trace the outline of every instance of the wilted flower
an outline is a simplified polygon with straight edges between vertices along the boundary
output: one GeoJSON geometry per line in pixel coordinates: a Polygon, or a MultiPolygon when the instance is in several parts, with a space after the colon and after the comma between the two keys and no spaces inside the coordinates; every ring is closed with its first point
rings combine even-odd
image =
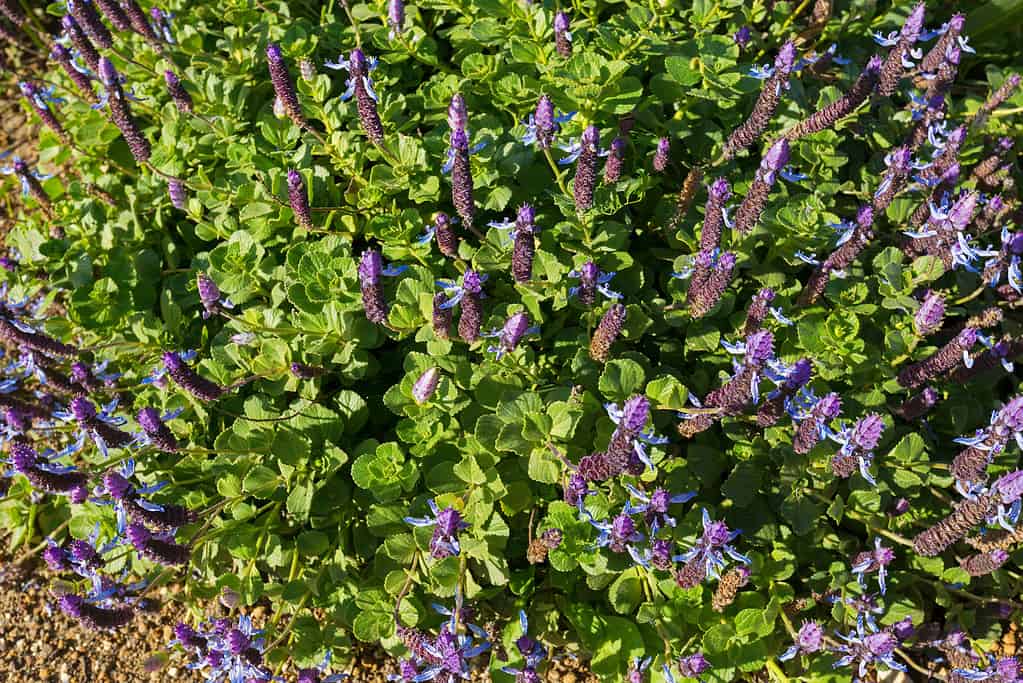
{"type": "Polygon", "coordinates": [[[590,357],[598,362],[606,362],[610,357],[611,348],[620,334],[627,315],[627,310],[625,306],[619,303],[614,303],[605,312],[592,336],[589,348],[590,357]]]}

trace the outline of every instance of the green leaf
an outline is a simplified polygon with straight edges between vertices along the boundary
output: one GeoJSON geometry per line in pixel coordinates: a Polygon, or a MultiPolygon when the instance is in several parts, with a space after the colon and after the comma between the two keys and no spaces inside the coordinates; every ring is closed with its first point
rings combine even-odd
{"type": "Polygon", "coordinates": [[[267,494],[278,483],[280,475],[269,468],[261,465],[258,465],[250,471],[244,480],[242,488],[247,493],[256,493],[267,494]]]}
{"type": "Polygon", "coordinates": [[[608,598],[615,611],[621,614],[628,614],[634,611],[643,598],[642,579],[634,568],[620,574],[608,589],[608,598]]]}
{"type": "Polygon", "coordinates": [[[297,541],[297,547],[302,556],[307,557],[316,557],[326,553],[329,548],[330,540],[328,536],[323,532],[312,530],[308,530],[299,534],[297,541]]]}
{"type": "Polygon", "coordinates": [[[658,409],[681,410],[685,407],[688,396],[688,390],[678,379],[672,376],[661,376],[650,381],[646,387],[646,395],[652,402],[654,407],[658,409]]]}
{"type": "Polygon", "coordinates": [[[627,359],[619,359],[608,362],[600,377],[598,387],[602,394],[608,399],[615,402],[622,402],[638,392],[644,383],[645,375],[643,368],[637,362],[627,359]]]}

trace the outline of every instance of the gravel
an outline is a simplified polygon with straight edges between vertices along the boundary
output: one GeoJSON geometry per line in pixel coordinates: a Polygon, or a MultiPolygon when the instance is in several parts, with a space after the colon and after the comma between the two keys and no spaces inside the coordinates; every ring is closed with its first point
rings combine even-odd
{"type": "Polygon", "coordinates": [[[58,609],[52,583],[54,576],[34,564],[27,566],[0,561],[0,681],[31,681],[35,683],[138,683],[151,681],[202,682],[203,677],[185,668],[179,658],[172,657],[168,666],[159,672],[148,673],[143,669],[147,659],[166,649],[166,643],[173,639],[172,628],[181,612],[179,605],[165,601],[166,593],[155,596],[162,605],[153,611],[140,613],[128,628],[112,632],[93,632],[82,628],[58,609]]]}
{"type": "MultiPolygon", "coordinates": [[[[187,616],[182,606],[170,599],[174,586],[150,596],[157,604],[152,611],[139,613],[129,627],[110,632],[95,632],[82,628],[75,620],[64,615],[56,605],[55,575],[36,562],[18,565],[0,557],[0,681],[43,683],[147,683],[151,682],[202,683],[206,677],[184,666],[188,663],[180,651],[168,652],[167,643],[173,639],[173,625],[187,616]],[[146,671],[147,664],[160,659],[166,663],[157,671],[146,671]]],[[[386,683],[388,674],[395,672],[393,660],[378,649],[366,648],[359,651],[348,681],[355,683],[386,683]]],[[[545,680],[560,683],[597,683],[598,679],[576,657],[566,656],[550,663],[545,680]]],[[[258,607],[251,613],[257,625],[266,618],[263,609],[258,607]]],[[[489,676],[477,673],[472,680],[487,681],[489,676]]],[[[285,672],[286,680],[293,681],[294,672],[285,672]]]]}

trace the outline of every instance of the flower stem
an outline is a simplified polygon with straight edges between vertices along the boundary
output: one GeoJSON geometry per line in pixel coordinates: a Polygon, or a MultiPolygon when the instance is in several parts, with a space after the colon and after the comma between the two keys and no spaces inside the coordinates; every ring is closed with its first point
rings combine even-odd
{"type": "Polygon", "coordinates": [[[549,149],[544,149],[544,155],[554,175],[556,181],[560,189],[566,196],[571,197],[571,193],[568,190],[563,178],[561,171],[558,167],[549,149]]]}

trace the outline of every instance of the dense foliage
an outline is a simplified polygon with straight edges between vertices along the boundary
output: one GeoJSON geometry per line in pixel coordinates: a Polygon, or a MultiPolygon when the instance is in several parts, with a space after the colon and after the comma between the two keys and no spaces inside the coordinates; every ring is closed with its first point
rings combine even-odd
{"type": "Polygon", "coordinates": [[[498,681],[537,681],[550,654],[580,653],[603,680],[870,679],[879,671],[909,667],[955,680],[1019,680],[1003,639],[1021,613],[1018,450],[1023,417],[1012,360],[1023,352],[1015,152],[1019,40],[1007,34],[1020,3],[985,2],[969,17],[905,2],[575,2],[563,8],[514,0],[171,2],[150,12],[132,0],[67,0],[36,13],[2,0],[10,91],[40,124],[37,150],[7,158],[7,186],[25,197],[8,234],[0,333],[7,359],[0,397],[10,478],[0,514],[16,553],[33,546],[67,578],[59,606],[93,628],[124,626],[152,587],[173,580],[195,610],[220,596],[225,619],[179,625],[174,646],[214,680],[264,680],[283,670],[305,682],[332,680],[357,642],[378,643],[400,660],[399,679],[453,681],[473,667],[489,667],[498,681]],[[272,607],[265,625],[242,616],[260,600],[272,607]]]}

